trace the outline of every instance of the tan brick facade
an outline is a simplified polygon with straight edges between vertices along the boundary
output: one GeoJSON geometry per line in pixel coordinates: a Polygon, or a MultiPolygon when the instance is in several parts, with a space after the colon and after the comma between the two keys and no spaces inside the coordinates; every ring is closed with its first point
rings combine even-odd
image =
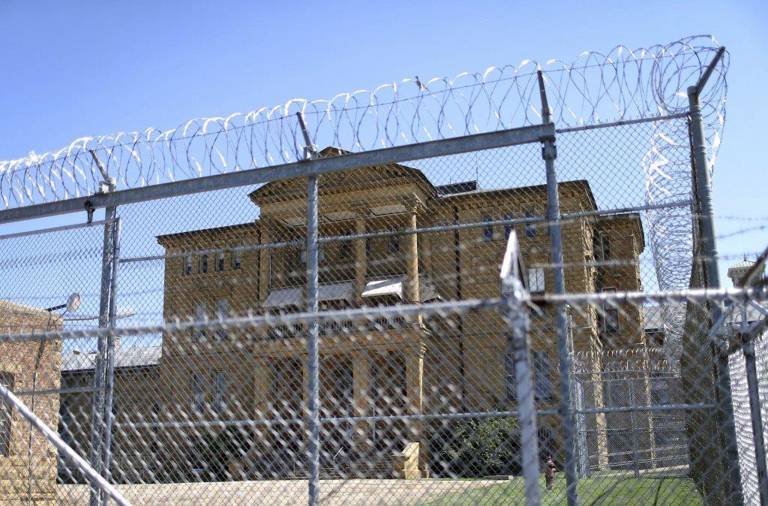
{"type": "MultiPolygon", "coordinates": [[[[546,187],[540,186],[442,195],[418,170],[392,165],[320,176],[320,236],[328,237],[473,223],[480,226],[444,231],[323,243],[320,260],[321,307],[329,309],[369,305],[499,297],[499,270],[508,231],[515,228],[530,275],[542,277],[544,292],[554,286],[547,225],[483,226],[484,221],[545,215],[546,187]],[[373,281],[402,279],[399,295],[373,298],[365,294],[373,281]],[[325,288],[340,292],[324,299],[325,288]]],[[[322,416],[424,414],[515,408],[505,367],[506,326],[495,311],[460,316],[389,322],[346,322],[320,329],[322,416]]],[[[306,328],[275,325],[222,332],[211,329],[164,335],[160,363],[142,372],[156,391],[136,384],[136,396],[118,404],[148,419],[148,405],[161,421],[191,420],[190,426],[165,432],[138,430],[130,437],[147,452],[166,451],[159,460],[178,463],[194,452],[195,440],[213,437],[222,430],[194,424],[201,421],[301,418],[307,398],[306,328]]],[[[253,223],[160,236],[157,241],[166,249],[163,313],[166,320],[299,311],[303,306],[306,275],[300,243],[305,236],[306,180],[300,179],[269,183],[249,195],[261,214],[253,223]]],[[[639,289],[638,256],[644,247],[640,219],[630,216],[574,219],[563,224],[566,289],[571,292],[593,292],[609,279],[617,290],[639,289]],[[595,269],[595,237],[601,234],[612,242],[614,257],[628,261],[628,267],[595,269]]],[[[391,475],[391,456],[401,454],[407,442],[420,442],[418,457],[423,475],[429,472],[429,427],[420,421],[382,423],[365,421],[324,428],[324,453],[343,456],[344,441],[353,441],[358,475],[379,475],[383,464],[391,475]]],[[[300,451],[303,434],[297,426],[283,424],[278,429],[250,428],[262,442],[228,467],[248,478],[291,474],[291,454],[276,455],[276,447],[300,451]],[[254,462],[286,461],[283,469],[265,469],[254,462]]],[[[533,317],[531,339],[538,370],[541,408],[558,406],[557,337],[551,324],[554,308],[542,307],[544,317],[533,317]]],[[[639,313],[621,313],[618,331],[606,336],[594,315],[573,314],[575,349],[586,351],[641,344],[629,342],[638,333],[622,332],[624,319],[639,319],[639,313]]],[[[559,184],[562,213],[597,210],[588,182],[574,181],[559,184]]],[[[550,449],[559,450],[559,420],[551,416],[542,422],[553,434],[550,449]]],[[[605,417],[597,416],[595,423],[601,436],[598,453],[605,449],[605,417]]],[[[165,470],[165,479],[181,479],[184,470],[165,470]]],[[[595,405],[603,405],[598,390],[595,405]]]]}
{"type": "MultiPolygon", "coordinates": [[[[3,405],[0,440],[0,503],[55,504],[57,460],[56,450],[9,405],[3,405]]],[[[0,379],[16,393],[26,405],[50,427],[58,427],[59,397],[44,391],[59,389],[61,361],[61,342],[57,340],[35,340],[20,342],[0,342],[0,379]]],[[[62,320],[57,314],[0,300],[0,326],[3,334],[24,334],[61,329],[62,320]]]]}

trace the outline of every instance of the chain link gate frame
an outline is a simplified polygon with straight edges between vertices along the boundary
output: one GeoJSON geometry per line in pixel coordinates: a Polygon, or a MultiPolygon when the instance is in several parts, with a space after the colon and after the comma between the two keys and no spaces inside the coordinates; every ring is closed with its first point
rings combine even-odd
{"type": "MultiPolygon", "coordinates": [[[[451,231],[463,228],[546,224],[551,245],[549,260],[556,287],[538,300],[555,304],[561,384],[557,413],[563,423],[567,503],[577,503],[578,461],[576,419],[590,413],[588,409],[574,409],[571,360],[573,347],[566,307],[580,298],[566,293],[561,222],[602,214],[596,211],[562,213],[558,204],[555,135],[583,130],[579,127],[554,130],[547,103],[545,81],[541,72],[536,73],[544,124],[351,154],[323,159],[311,141],[311,134],[301,114],[294,119],[305,140],[305,160],[281,166],[237,172],[141,188],[116,191],[105,170],[101,172],[106,181],[104,191],[88,196],[35,206],[0,211],[0,222],[86,210],[90,216],[94,209],[105,208],[102,272],[98,330],[79,334],[98,338],[94,380],[93,425],[90,467],[76,459],[76,465],[92,481],[90,504],[103,504],[108,496],[122,504],[126,501],[111,485],[114,377],[115,371],[115,339],[124,329],[115,329],[120,220],[116,215],[120,206],[160,199],[300,177],[307,177],[306,290],[306,315],[297,317],[309,326],[307,359],[309,400],[306,420],[308,436],[308,500],[311,505],[320,502],[320,432],[323,421],[320,410],[320,324],[335,317],[349,317],[354,311],[338,314],[319,312],[320,288],[318,280],[320,245],[335,238],[319,236],[318,176],[339,171],[529,144],[541,144],[546,176],[547,202],[546,218],[529,217],[436,227],[432,230],[414,226],[404,231],[365,233],[343,237],[346,241],[389,236],[415,237],[417,233],[451,231]]],[[[514,350],[519,413],[499,411],[482,415],[520,416],[526,499],[533,505],[541,500],[538,482],[539,466],[535,412],[529,402],[533,397],[530,356],[523,339],[527,323],[519,318],[531,297],[521,290],[520,283],[529,283],[515,255],[514,231],[510,236],[502,272],[518,271],[518,276],[503,276],[504,293],[496,306],[486,301],[401,305],[391,309],[361,310],[357,315],[366,318],[421,315],[434,311],[467,311],[485,306],[509,313],[509,347],[514,350]]],[[[669,121],[682,118],[690,119],[699,221],[705,278],[704,287],[717,288],[714,239],[704,135],[697,100],[707,79],[724,53],[721,49],[698,84],[689,90],[690,113],[603,125],[598,128],[610,128],[636,123],[669,121]]],[[[742,502],[736,440],[727,364],[719,360],[718,412],[723,428],[724,447],[728,449],[723,468],[732,473],[727,496],[737,502],[742,502]]],[[[259,318],[224,318],[177,327],[183,331],[201,327],[213,328],[253,324],[259,318]]],[[[24,414],[24,404],[3,386],[0,393],[24,414]]],[[[669,208],[669,203],[622,208],[627,212],[669,208]]],[[[48,431],[44,436],[69,456],[68,447],[48,431]]],[[[354,415],[348,422],[355,423],[366,418],[354,415]]],[[[706,302],[706,294],[690,294],[706,302]]],[[[98,166],[102,167],[95,152],[90,152],[98,166]]],[[[68,335],[65,331],[48,337],[68,335]]],[[[713,319],[719,318],[715,307],[713,319]]],[[[38,419],[37,428],[45,426],[38,419]]],[[[404,419],[411,415],[393,416],[404,419]]]]}

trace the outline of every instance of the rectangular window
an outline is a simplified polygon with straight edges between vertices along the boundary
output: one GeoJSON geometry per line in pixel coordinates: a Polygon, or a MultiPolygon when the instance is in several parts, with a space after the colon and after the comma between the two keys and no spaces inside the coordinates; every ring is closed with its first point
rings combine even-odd
{"type": "Polygon", "coordinates": [[[341,260],[348,260],[352,258],[352,242],[347,240],[341,242],[339,248],[339,256],[341,260]]]}
{"type": "Polygon", "coordinates": [[[225,253],[220,251],[217,255],[216,262],[216,271],[220,271],[218,272],[224,271],[225,265],[225,253]]]}
{"type": "MultiPolygon", "coordinates": [[[[230,308],[228,299],[224,298],[218,300],[216,306],[217,318],[222,319],[229,317],[230,313],[230,308]]],[[[227,336],[227,329],[217,329],[216,334],[217,338],[221,340],[225,339],[227,336]]]]}
{"type": "Polygon", "coordinates": [[[553,391],[550,373],[550,362],[548,352],[540,350],[532,352],[533,367],[535,384],[534,382],[535,399],[540,400],[548,400],[552,398],[553,391]]]}
{"type": "Polygon", "coordinates": [[[219,414],[223,413],[226,408],[226,398],[227,380],[226,373],[222,372],[218,372],[215,377],[214,404],[214,410],[219,414]]]}
{"type": "Polygon", "coordinates": [[[605,261],[611,258],[610,240],[606,232],[595,232],[593,239],[593,253],[595,261],[605,261]]]}
{"type": "MultiPolygon", "coordinates": [[[[13,413],[11,404],[3,399],[0,402],[0,456],[9,456],[11,447],[12,423],[12,417],[13,413]]],[[[11,390],[14,388],[14,378],[13,374],[6,372],[0,372],[0,382],[5,387],[11,390]]]]}
{"type": "Polygon", "coordinates": [[[601,260],[607,260],[611,259],[611,253],[610,242],[609,238],[606,233],[599,234],[600,242],[601,260]]]}
{"type": "Polygon", "coordinates": [[[205,399],[204,382],[203,376],[197,373],[193,373],[192,378],[192,383],[191,387],[192,391],[192,407],[194,411],[199,413],[203,412],[205,399]]]}
{"type": "MultiPolygon", "coordinates": [[[[535,223],[528,223],[528,221],[525,225],[525,231],[526,237],[531,238],[536,237],[537,233],[537,227],[535,223]]],[[[524,213],[526,218],[533,218],[534,216],[532,211],[528,211],[524,213]]]]}
{"type": "MultiPolygon", "coordinates": [[[[513,224],[509,223],[505,223],[504,226],[504,234],[505,240],[508,240],[512,230],[513,230],[514,226],[513,224]]],[[[514,215],[510,214],[506,214],[504,217],[504,220],[510,220],[514,219],[514,215]]]]}
{"type": "Polygon", "coordinates": [[[491,223],[492,219],[490,216],[483,216],[483,222],[487,223],[483,227],[483,241],[489,241],[493,240],[494,231],[491,223]]]}
{"type": "MultiPolygon", "coordinates": [[[[599,327],[602,333],[606,335],[610,335],[618,333],[619,329],[619,313],[618,308],[613,306],[606,302],[602,307],[602,313],[598,315],[599,327]]],[[[611,293],[616,292],[616,289],[611,287],[606,287],[601,290],[601,292],[607,292],[611,293]]]]}
{"type": "Polygon", "coordinates": [[[605,327],[604,329],[606,334],[614,334],[618,333],[619,329],[619,315],[618,308],[612,307],[605,307],[604,309],[605,315],[604,319],[605,327]]]}
{"type": "Polygon", "coordinates": [[[504,364],[505,366],[505,388],[507,400],[516,400],[516,384],[514,352],[511,347],[508,347],[505,354],[504,364]]]}
{"type": "Polygon", "coordinates": [[[400,249],[400,236],[398,235],[394,235],[389,237],[389,252],[393,254],[399,253],[400,249]]]}
{"type": "Polygon", "coordinates": [[[530,293],[541,293],[545,292],[545,274],[543,268],[529,268],[528,271],[528,287],[530,293]]]}
{"type": "Polygon", "coordinates": [[[191,255],[184,257],[183,274],[186,275],[191,275],[192,273],[192,268],[193,260],[191,255]]]}
{"type": "Polygon", "coordinates": [[[208,255],[201,255],[200,259],[199,270],[200,273],[207,273],[208,271],[208,255]]]}
{"type": "MultiPolygon", "coordinates": [[[[207,305],[204,301],[196,304],[195,311],[195,322],[203,322],[207,321],[208,317],[207,310],[207,305]]],[[[204,328],[198,328],[194,330],[194,335],[199,339],[205,339],[206,333],[204,328]]]]}
{"type": "Polygon", "coordinates": [[[234,249],[232,252],[232,268],[236,270],[241,268],[242,258],[242,253],[239,249],[234,249]]]}
{"type": "Polygon", "coordinates": [[[216,307],[217,313],[217,317],[221,318],[225,318],[229,316],[230,308],[228,299],[224,298],[218,300],[216,307]]]}

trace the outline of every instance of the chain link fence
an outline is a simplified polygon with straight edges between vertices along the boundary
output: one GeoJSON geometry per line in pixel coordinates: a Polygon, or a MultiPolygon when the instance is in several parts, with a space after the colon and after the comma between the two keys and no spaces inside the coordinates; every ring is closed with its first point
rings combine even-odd
{"type": "MultiPolygon", "coordinates": [[[[508,86],[530,83],[520,97],[539,96],[541,123],[509,129],[508,124],[423,138],[426,116],[410,126],[412,143],[386,130],[382,149],[348,142],[344,122],[323,146],[331,116],[286,113],[254,129],[279,128],[263,150],[247,143],[243,127],[228,137],[226,124],[215,133],[197,129],[176,140],[170,132],[142,146],[80,146],[79,154],[38,160],[0,182],[14,195],[0,213],[2,223],[21,222],[16,230],[1,236],[0,351],[0,492],[12,501],[66,504],[247,504],[258,502],[281,504],[758,503],[767,498],[760,401],[765,394],[765,288],[758,261],[736,290],[718,290],[708,194],[709,160],[718,131],[708,128],[724,84],[723,51],[686,42],[657,50],[656,58],[690,71],[692,54],[709,57],[696,70],[690,108],[650,113],[637,104],[638,116],[600,125],[595,111],[605,110],[606,94],[592,106],[588,124],[568,121],[567,85],[578,71],[516,72],[508,86]],[[265,169],[229,170],[228,160],[240,165],[249,152],[265,169]],[[196,175],[174,182],[183,158],[196,175]],[[74,167],[73,180],[54,184],[63,166],[74,167]],[[52,195],[37,175],[49,169],[52,195]],[[270,155],[288,137],[293,148],[270,155]],[[167,175],[161,170],[162,153],[171,157],[167,175]],[[714,71],[717,77],[705,95],[703,85],[714,71]],[[703,120],[697,97],[706,95],[703,120]]],[[[416,119],[428,109],[408,98],[416,119]]],[[[350,122],[355,108],[348,103],[340,116],[350,122]]],[[[452,83],[439,97],[465,89],[452,83]]],[[[492,86],[484,80],[470,96],[492,86]]],[[[359,123],[357,134],[377,130],[359,123]]],[[[430,96],[431,81],[418,97],[430,96]]]]}

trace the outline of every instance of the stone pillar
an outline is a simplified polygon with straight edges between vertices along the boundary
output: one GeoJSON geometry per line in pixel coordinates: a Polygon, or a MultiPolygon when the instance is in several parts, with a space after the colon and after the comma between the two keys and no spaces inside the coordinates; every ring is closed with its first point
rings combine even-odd
{"type": "MultiPolygon", "coordinates": [[[[423,393],[424,389],[424,360],[425,348],[421,343],[418,347],[408,348],[405,352],[406,378],[406,389],[407,399],[406,414],[422,414],[424,405],[423,393]]],[[[416,419],[410,419],[406,421],[407,433],[410,442],[420,442],[419,465],[423,476],[428,476],[428,454],[428,442],[423,429],[424,421],[416,419]]]]}
{"type": "Polygon", "coordinates": [[[256,418],[270,418],[272,415],[268,412],[270,399],[269,394],[272,380],[268,357],[255,357],[253,365],[254,397],[254,407],[256,418]]]}
{"type": "MultiPolygon", "coordinates": [[[[369,353],[363,349],[352,352],[353,380],[353,410],[354,416],[365,416],[369,415],[370,395],[370,364],[369,353]]],[[[362,421],[355,424],[353,428],[354,432],[354,446],[357,451],[364,454],[369,448],[369,443],[371,439],[371,423],[362,421]]]]}
{"type": "Polygon", "coordinates": [[[422,258],[424,267],[425,275],[431,276],[433,272],[432,261],[432,234],[427,233],[422,235],[421,240],[421,253],[420,258],[422,258]]]}
{"type": "MultiPolygon", "coordinates": [[[[366,282],[367,266],[366,239],[359,239],[354,241],[355,269],[355,280],[354,285],[355,301],[358,306],[362,305],[363,300],[362,295],[366,282]]],[[[356,215],[355,220],[355,233],[357,235],[366,233],[366,208],[362,205],[355,205],[355,211],[356,215]]]]}
{"type": "MultiPolygon", "coordinates": [[[[406,259],[406,277],[405,298],[408,303],[416,303],[420,302],[418,241],[417,233],[411,233],[405,236],[406,248],[405,247],[406,259]]],[[[408,217],[407,226],[407,230],[414,232],[417,228],[418,201],[415,197],[405,202],[408,217]]]]}
{"type": "MultiPolygon", "coordinates": [[[[262,307],[268,297],[270,284],[269,276],[270,270],[270,249],[259,249],[259,301],[262,307]]],[[[260,244],[267,244],[271,241],[271,236],[269,228],[269,223],[266,219],[262,218],[261,223],[259,240],[260,244]]]]}

